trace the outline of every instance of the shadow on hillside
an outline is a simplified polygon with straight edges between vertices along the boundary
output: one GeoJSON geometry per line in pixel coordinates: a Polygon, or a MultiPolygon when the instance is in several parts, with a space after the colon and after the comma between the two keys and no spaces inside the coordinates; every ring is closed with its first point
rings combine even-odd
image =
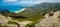
{"type": "Polygon", "coordinates": [[[1,12],[0,10],[0,14],[1,14],[7,17],[16,18],[27,18],[24,16],[22,16],[18,14],[9,12],[8,10],[2,10],[1,12]]]}

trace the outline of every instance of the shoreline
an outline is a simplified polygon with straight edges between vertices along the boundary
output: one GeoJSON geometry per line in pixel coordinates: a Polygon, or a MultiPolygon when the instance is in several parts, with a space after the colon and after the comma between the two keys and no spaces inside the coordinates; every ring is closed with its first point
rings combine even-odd
{"type": "Polygon", "coordinates": [[[18,13],[24,11],[25,9],[26,8],[22,8],[22,9],[14,12],[14,13],[18,13]]]}

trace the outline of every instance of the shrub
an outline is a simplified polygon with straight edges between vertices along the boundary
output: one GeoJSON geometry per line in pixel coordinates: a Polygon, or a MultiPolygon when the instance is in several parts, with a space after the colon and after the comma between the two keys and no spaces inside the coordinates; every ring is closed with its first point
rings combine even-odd
{"type": "Polygon", "coordinates": [[[54,14],[53,13],[49,13],[49,16],[53,16],[54,14]]]}
{"type": "Polygon", "coordinates": [[[0,27],[7,27],[9,26],[4,26],[0,24],[0,27]]]}
{"type": "Polygon", "coordinates": [[[30,23],[32,24],[28,24],[24,27],[34,27],[34,24],[36,23],[30,23]]]}
{"type": "Polygon", "coordinates": [[[60,19],[60,16],[57,17],[60,19]]]}
{"type": "Polygon", "coordinates": [[[32,23],[26,25],[25,27],[35,27],[35,24],[39,22],[39,20],[38,20],[36,21],[35,21],[32,23]]]}
{"type": "Polygon", "coordinates": [[[9,21],[8,24],[17,24],[17,22],[9,21]]]}

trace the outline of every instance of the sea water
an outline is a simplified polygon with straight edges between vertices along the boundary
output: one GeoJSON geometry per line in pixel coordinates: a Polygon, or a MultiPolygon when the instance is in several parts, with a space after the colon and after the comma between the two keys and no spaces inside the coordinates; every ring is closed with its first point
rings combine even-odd
{"type": "Polygon", "coordinates": [[[21,6],[16,5],[18,6],[15,5],[13,6],[0,6],[0,10],[7,10],[11,12],[14,12],[22,10],[22,8],[25,8],[21,6]]]}

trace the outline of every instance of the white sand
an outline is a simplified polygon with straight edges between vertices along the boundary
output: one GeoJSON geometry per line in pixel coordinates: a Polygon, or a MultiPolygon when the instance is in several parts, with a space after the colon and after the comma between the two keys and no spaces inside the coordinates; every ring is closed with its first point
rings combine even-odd
{"type": "Polygon", "coordinates": [[[25,10],[25,8],[22,9],[18,11],[15,11],[15,13],[17,13],[21,12],[25,10]]]}

